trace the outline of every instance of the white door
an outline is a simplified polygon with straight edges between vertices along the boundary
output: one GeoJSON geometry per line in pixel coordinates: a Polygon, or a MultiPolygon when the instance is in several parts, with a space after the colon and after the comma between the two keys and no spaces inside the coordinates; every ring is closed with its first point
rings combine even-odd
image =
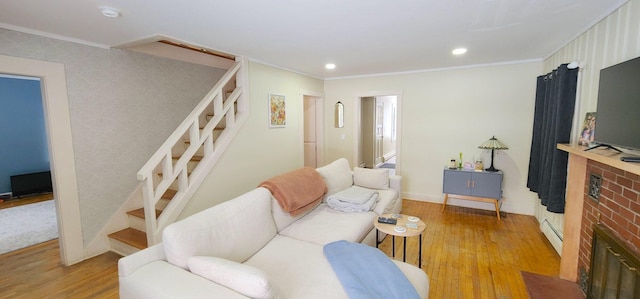
{"type": "Polygon", "coordinates": [[[375,138],[374,149],[375,165],[378,165],[384,162],[383,153],[384,155],[383,147],[384,125],[384,103],[382,102],[376,101],[375,120],[375,138]]]}
{"type": "Polygon", "coordinates": [[[317,125],[316,110],[317,98],[314,97],[304,96],[304,166],[307,167],[317,168],[317,154],[318,148],[317,137],[317,125]]]}

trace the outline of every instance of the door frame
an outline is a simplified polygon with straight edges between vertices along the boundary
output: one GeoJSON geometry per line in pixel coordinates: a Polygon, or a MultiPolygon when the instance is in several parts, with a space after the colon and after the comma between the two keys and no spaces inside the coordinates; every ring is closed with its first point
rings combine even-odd
{"type": "Polygon", "coordinates": [[[403,90],[389,90],[387,91],[375,91],[362,93],[355,96],[354,101],[354,133],[353,160],[357,167],[360,160],[360,149],[362,145],[360,141],[362,137],[361,112],[362,105],[361,104],[362,98],[370,97],[393,96],[397,96],[396,113],[396,159],[396,165],[395,172],[397,175],[401,175],[401,168],[402,162],[401,155],[402,151],[401,149],[402,141],[401,143],[402,129],[402,102],[403,90]]]}
{"type": "Polygon", "coordinates": [[[324,165],[324,127],[325,123],[324,110],[325,102],[324,97],[324,93],[320,92],[305,90],[300,90],[300,103],[299,114],[301,117],[299,129],[300,143],[300,165],[304,165],[304,131],[305,127],[304,110],[304,106],[305,96],[316,98],[316,147],[316,164],[319,168],[324,165]]]}
{"type": "Polygon", "coordinates": [[[83,239],[82,230],[73,146],[65,70],[64,64],[0,55],[0,72],[12,75],[35,77],[40,78],[50,163],[57,216],[61,262],[67,266],[81,261],[86,258],[83,239]]]}

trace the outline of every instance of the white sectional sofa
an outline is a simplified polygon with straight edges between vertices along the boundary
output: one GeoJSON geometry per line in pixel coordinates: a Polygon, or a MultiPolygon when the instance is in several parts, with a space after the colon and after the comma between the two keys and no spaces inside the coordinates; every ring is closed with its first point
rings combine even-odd
{"type": "MultiPolygon", "coordinates": [[[[163,242],[121,259],[119,265],[120,298],[349,298],[323,253],[323,245],[340,240],[375,245],[375,230],[372,223],[380,213],[399,213],[401,206],[400,177],[387,175],[383,170],[351,170],[346,159],[340,159],[328,165],[317,169],[326,183],[328,191],[327,196],[350,187],[355,183],[365,187],[376,187],[381,197],[372,212],[346,213],[333,210],[323,201],[309,211],[296,216],[285,213],[267,188],[259,187],[238,197],[200,212],[168,226],[163,232],[163,242]]],[[[424,271],[410,264],[393,261],[416,289],[421,298],[428,298],[429,279],[424,271]]]]}

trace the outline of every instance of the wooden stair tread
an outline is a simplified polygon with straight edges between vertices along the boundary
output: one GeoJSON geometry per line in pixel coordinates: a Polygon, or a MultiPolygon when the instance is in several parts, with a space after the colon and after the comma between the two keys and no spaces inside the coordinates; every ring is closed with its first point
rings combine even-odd
{"type": "MultiPolygon", "coordinates": [[[[227,126],[223,126],[219,127],[215,127],[214,130],[215,131],[222,131],[227,128],[225,127],[227,126]]],[[[200,128],[198,129],[202,130],[205,128],[200,128]]],[[[186,141],[184,142],[188,142],[190,141],[186,141]]]]}
{"type": "MultiPolygon", "coordinates": [[[[203,156],[194,156],[189,160],[191,161],[198,162],[202,160],[203,158],[203,156]]],[[[173,156],[172,159],[177,160],[181,158],[181,156],[173,156]]]]}
{"type": "Polygon", "coordinates": [[[109,237],[139,249],[144,249],[148,247],[146,234],[144,232],[131,228],[127,228],[108,235],[109,237]]]}
{"type": "MultiPolygon", "coordinates": [[[[191,171],[187,171],[187,175],[189,176],[193,173],[191,171]]],[[[159,176],[163,176],[163,173],[162,172],[158,172],[157,175],[159,176]]]]}
{"type": "Polygon", "coordinates": [[[169,189],[162,195],[162,197],[160,198],[171,200],[176,195],[178,191],[177,190],[169,189]]]}
{"type": "MultiPolygon", "coordinates": [[[[145,217],[144,208],[140,208],[135,210],[129,211],[126,213],[129,215],[143,219],[145,219],[145,217]]],[[[158,209],[156,209],[156,217],[158,217],[162,211],[158,209]]]]}

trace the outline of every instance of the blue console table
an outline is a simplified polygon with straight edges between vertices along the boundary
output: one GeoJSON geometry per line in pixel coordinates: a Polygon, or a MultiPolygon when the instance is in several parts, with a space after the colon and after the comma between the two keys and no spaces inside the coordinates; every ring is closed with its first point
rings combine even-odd
{"type": "Polygon", "coordinates": [[[502,171],[490,172],[485,171],[477,172],[473,170],[444,169],[443,180],[443,193],[445,194],[442,211],[445,209],[447,201],[449,197],[490,203],[494,204],[498,220],[500,220],[499,205],[499,201],[502,197],[502,183],[503,175],[502,171]]]}

